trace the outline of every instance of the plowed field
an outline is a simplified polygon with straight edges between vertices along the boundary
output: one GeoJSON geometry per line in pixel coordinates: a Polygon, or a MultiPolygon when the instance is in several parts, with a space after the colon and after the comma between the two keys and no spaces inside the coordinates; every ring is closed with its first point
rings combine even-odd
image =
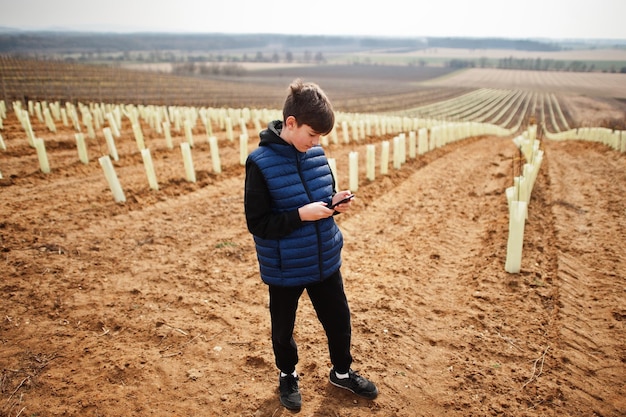
{"type": "MultiPolygon", "coordinates": [[[[380,396],[371,403],[335,388],[327,381],[329,362],[324,333],[306,296],[301,301],[296,330],[304,416],[595,416],[614,417],[626,415],[626,156],[595,142],[543,142],[545,156],[528,210],[521,273],[508,275],[504,269],[508,231],[506,188],[512,185],[512,162],[519,152],[510,138],[474,137],[434,150],[371,182],[362,177],[352,211],[336,217],[345,238],[343,276],[352,312],[354,368],[378,383],[380,396]]],[[[162,138],[146,129],[146,143],[151,150],[161,190],[151,191],[129,124],[118,146],[121,160],[114,165],[128,201],[116,205],[96,159],[105,151],[102,135],[89,143],[90,162],[86,166],[78,161],[72,129],[64,128],[54,135],[35,122],[35,131],[46,140],[52,173],[42,174],[14,114],[10,111],[2,132],[8,150],[0,153],[0,284],[0,415],[13,416],[289,416],[277,398],[277,375],[270,342],[267,287],[260,281],[252,238],[246,229],[243,208],[244,172],[237,147],[218,132],[223,173],[212,172],[207,140],[197,139],[193,152],[198,182],[186,182],[176,134],[174,151],[166,149],[162,138]]],[[[340,188],[347,188],[348,152],[390,137],[370,138],[358,145],[332,144],[325,151],[338,162],[340,188]]],[[[257,146],[258,136],[251,135],[250,150],[257,146]]]]}

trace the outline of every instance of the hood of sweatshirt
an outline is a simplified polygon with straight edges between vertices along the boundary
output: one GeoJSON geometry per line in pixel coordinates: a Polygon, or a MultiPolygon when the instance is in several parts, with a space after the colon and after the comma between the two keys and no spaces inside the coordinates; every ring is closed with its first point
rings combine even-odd
{"type": "Polygon", "coordinates": [[[278,144],[283,145],[292,146],[280,137],[283,125],[282,121],[276,120],[269,123],[267,129],[260,132],[260,146],[265,146],[269,144],[278,144]]]}

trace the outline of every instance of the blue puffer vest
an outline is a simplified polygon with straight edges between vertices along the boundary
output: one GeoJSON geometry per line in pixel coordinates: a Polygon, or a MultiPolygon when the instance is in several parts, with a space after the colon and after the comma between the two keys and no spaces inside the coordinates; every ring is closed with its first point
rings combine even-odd
{"type": "MultiPolygon", "coordinates": [[[[313,222],[304,222],[304,225],[287,236],[280,239],[265,239],[254,236],[261,277],[265,283],[280,286],[300,286],[322,281],[338,270],[341,265],[341,251],[343,244],[343,237],[332,216],[313,222]]],[[[266,180],[273,203],[273,209],[277,212],[294,210],[311,202],[322,201],[330,203],[333,192],[332,174],[322,147],[314,147],[304,153],[297,151],[294,147],[270,143],[256,149],[248,156],[260,169],[266,180]]]]}

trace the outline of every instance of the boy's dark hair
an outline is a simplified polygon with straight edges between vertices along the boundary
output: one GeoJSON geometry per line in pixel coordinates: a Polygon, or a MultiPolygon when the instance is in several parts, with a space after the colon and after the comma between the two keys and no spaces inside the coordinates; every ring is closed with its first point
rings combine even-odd
{"type": "Polygon", "coordinates": [[[290,116],[294,116],[298,126],[305,124],[309,126],[317,133],[325,135],[331,132],[334,126],[335,120],[333,108],[328,98],[324,92],[317,84],[308,82],[304,83],[299,79],[295,79],[289,87],[289,93],[285,101],[283,108],[283,120],[285,121],[290,116]]]}

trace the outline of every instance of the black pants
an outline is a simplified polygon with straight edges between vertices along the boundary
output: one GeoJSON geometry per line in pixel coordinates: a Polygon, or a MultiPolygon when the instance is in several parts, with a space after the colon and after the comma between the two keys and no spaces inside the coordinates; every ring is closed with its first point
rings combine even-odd
{"type": "Polygon", "coordinates": [[[351,334],[350,312],[344,289],[342,277],[339,270],[322,282],[306,286],[290,287],[269,286],[271,323],[272,327],[272,342],[277,367],[284,373],[292,373],[298,361],[298,352],[296,343],[293,337],[293,333],[299,298],[306,289],[318,318],[326,333],[331,362],[337,372],[346,373],[350,368],[352,357],[350,352],[351,334]]]}

